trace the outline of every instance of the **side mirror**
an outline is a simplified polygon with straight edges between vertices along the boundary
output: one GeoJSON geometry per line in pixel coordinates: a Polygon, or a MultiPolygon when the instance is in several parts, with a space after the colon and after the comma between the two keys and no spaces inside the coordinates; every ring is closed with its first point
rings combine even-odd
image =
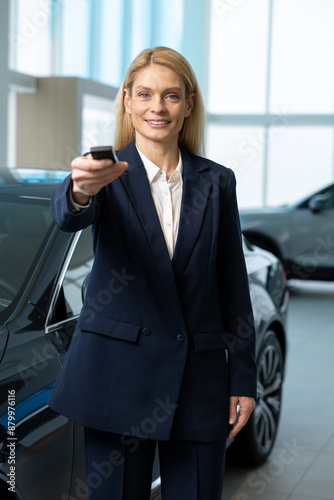
{"type": "Polygon", "coordinates": [[[315,195],[309,200],[308,205],[309,208],[312,212],[317,213],[323,210],[325,201],[322,195],[315,195]]]}

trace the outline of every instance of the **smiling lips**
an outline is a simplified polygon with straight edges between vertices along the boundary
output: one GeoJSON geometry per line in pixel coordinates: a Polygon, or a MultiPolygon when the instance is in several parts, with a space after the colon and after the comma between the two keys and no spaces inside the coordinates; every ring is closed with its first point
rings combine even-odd
{"type": "Polygon", "coordinates": [[[157,127],[162,127],[170,123],[170,121],[166,120],[146,120],[146,121],[150,126],[157,127]]]}

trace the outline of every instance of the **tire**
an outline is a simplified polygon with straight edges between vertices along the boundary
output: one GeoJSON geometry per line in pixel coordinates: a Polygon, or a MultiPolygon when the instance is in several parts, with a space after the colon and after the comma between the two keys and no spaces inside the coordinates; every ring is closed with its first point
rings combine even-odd
{"type": "Polygon", "coordinates": [[[258,397],[256,406],[246,426],[237,436],[231,448],[231,457],[234,462],[258,465],[264,463],[270,454],[276,439],[281,408],[284,362],[282,350],[280,343],[274,331],[268,330],[265,335],[259,351],[257,363],[258,369],[257,377],[258,397]]]}

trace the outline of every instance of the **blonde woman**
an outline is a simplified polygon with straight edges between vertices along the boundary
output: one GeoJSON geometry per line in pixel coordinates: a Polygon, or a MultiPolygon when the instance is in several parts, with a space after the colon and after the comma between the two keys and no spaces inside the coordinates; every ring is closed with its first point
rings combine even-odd
{"type": "Polygon", "coordinates": [[[163,500],[221,500],[226,438],[235,436],[247,421],[255,405],[256,375],[252,313],[242,247],[235,191],[235,178],[232,171],[201,156],[203,140],[203,105],[196,78],[188,62],[178,53],[166,47],[144,50],[130,66],[118,95],[116,145],[119,161],[113,165],[110,160],[95,160],[89,155],[72,161],[72,173],[54,193],[50,208],[57,223],[64,231],[76,231],[92,224],[95,259],[82,312],[63,368],[50,400],[50,406],[85,427],[87,476],[87,486],[91,500],[148,500],[156,445],[159,453],[163,500]],[[241,324],[249,326],[246,337],[241,324]],[[241,415],[236,424],[238,404],[241,415]]]}

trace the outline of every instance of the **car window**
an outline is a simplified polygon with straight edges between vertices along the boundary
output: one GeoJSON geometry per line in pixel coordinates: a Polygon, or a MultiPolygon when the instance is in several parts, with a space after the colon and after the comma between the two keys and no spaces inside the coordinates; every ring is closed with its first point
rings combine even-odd
{"type": "Polygon", "coordinates": [[[90,273],[94,258],[93,251],[91,229],[89,228],[82,231],[75,247],[60,288],[59,293],[51,319],[51,324],[66,320],[76,316],[80,313],[82,306],[82,288],[86,277],[90,273]]]}
{"type": "Polygon", "coordinates": [[[318,192],[313,194],[312,196],[308,198],[298,205],[298,208],[305,209],[309,208],[309,204],[313,197],[319,197],[322,201],[322,209],[333,209],[334,207],[334,185],[332,185],[318,192]]]}
{"type": "Polygon", "coordinates": [[[325,208],[329,209],[334,208],[334,187],[331,187],[331,188],[324,192],[322,196],[323,196],[323,208],[325,208]]]}
{"type": "Polygon", "coordinates": [[[36,197],[20,196],[3,196],[0,201],[0,312],[7,308],[12,302],[19,298],[19,292],[22,286],[29,278],[35,268],[35,264],[45,246],[46,240],[53,225],[53,221],[49,209],[49,202],[36,197]]]}
{"type": "Polygon", "coordinates": [[[63,282],[63,288],[66,306],[66,314],[67,318],[72,317],[80,313],[82,306],[82,289],[83,283],[88,274],[90,273],[93,262],[93,251],[91,229],[87,227],[81,234],[73,254],[63,282]]]}

